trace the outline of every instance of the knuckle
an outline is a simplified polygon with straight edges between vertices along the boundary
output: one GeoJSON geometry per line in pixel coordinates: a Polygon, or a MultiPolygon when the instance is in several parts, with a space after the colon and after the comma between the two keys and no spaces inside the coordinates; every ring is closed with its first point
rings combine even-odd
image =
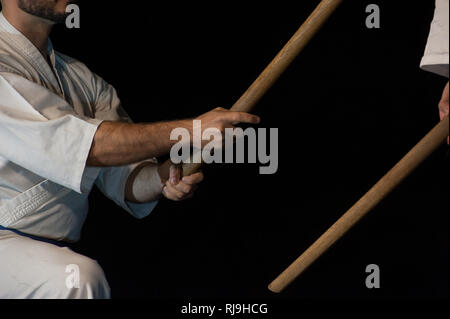
{"type": "Polygon", "coordinates": [[[225,130],[225,125],[223,124],[219,124],[217,128],[220,132],[224,132],[225,130]]]}
{"type": "Polygon", "coordinates": [[[231,118],[232,118],[233,121],[240,121],[242,117],[242,114],[237,112],[233,114],[231,118]]]}
{"type": "Polygon", "coordinates": [[[183,193],[179,192],[176,194],[176,198],[179,200],[183,199],[184,195],[183,193]]]}
{"type": "Polygon", "coordinates": [[[173,201],[177,201],[177,197],[173,194],[171,193],[167,193],[166,197],[171,200],[173,201]]]}

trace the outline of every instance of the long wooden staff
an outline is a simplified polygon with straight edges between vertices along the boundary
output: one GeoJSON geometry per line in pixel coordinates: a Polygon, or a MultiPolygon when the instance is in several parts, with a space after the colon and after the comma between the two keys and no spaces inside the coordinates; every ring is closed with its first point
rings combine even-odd
{"type": "Polygon", "coordinates": [[[313,263],[331,246],[358,222],[363,217],[384,198],[425,159],[444,142],[449,134],[449,118],[448,115],[437,125],[404,157],[383,177],[358,201],[319,238],[298,258],[269,285],[269,289],[274,292],[280,292],[299,276],[299,275],[313,263]]]}
{"type": "MultiPolygon", "coordinates": [[[[263,96],[273,85],[313,37],[328,18],[343,0],[322,0],[317,7],[299,29],[285,46],[255,81],[241,97],[231,108],[232,111],[250,112],[263,96]]],[[[190,175],[196,172],[200,167],[202,163],[193,163],[192,156],[190,162],[183,165],[183,176],[190,175]]]]}

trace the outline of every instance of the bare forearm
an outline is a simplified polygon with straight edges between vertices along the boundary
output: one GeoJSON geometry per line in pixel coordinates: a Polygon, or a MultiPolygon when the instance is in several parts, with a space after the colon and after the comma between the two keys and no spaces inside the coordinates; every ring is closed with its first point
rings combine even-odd
{"type": "MultiPolygon", "coordinates": [[[[113,166],[130,164],[168,153],[170,149],[177,141],[170,140],[171,131],[176,128],[186,128],[192,137],[193,126],[192,119],[152,124],[136,124],[105,122],[100,125],[94,138],[94,142],[88,159],[87,164],[93,166],[113,166]]],[[[195,187],[203,178],[202,174],[198,173],[183,177],[183,181],[179,181],[182,172],[175,172],[174,167],[169,160],[160,165],[149,162],[144,162],[133,170],[126,183],[125,196],[128,201],[141,203],[155,200],[160,196],[162,190],[167,198],[177,200],[188,198],[195,187]],[[172,183],[168,180],[171,175],[176,182],[172,183]]],[[[259,123],[258,117],[242,112],[233,112],[217,108],[196,118],[201,121],[205,128],[216,128],[221,132],[237,123],[259,123]]]]}
{"type": "Polygon", "coordinates": [[[179,127],[183,127],[190,130],[193,123],[189,120],[179,120],[181,121],[164,122],[148,124],[136,124],[117,122],[111,122],[105,121],[97,129],[87,162],[87,166],[116,166],[125,165],[138,162],[146,159],[163,155],[169,152],[175,141],[170,141],[170,134],[173,129],[179,127]]]}
{"type": "MultiPolygon", "coordinates": [[[[192,119],[155,123],[149,124],[136,124],[117,122],[111,122],[105,121],[98,127],[87,161],[87,166],[116,166],[125,165],[138,162],[146,159],[163,155],[168,153],[170,149],[177,141],[170,140],[170,135],[173,129],[178,128],[186,128],[192,137],[193,126],[192,119]]],[[[239,123],[248,123],[255,124],[259,123],[259,118],[253,115],[241,112],[232,112],[221,108],[217,108],[196,118],[202,122],[202,127],[206,128],[215,128],[222,132],[227,128],[239,123]]]]}

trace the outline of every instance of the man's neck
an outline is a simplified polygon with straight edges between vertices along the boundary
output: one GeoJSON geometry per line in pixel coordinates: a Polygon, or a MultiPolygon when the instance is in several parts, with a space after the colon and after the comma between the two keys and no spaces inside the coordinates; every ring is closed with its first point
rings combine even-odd
{"type": "Polygon", "coordinates": [[[26,37],[30,40],[35,47],[39,50],[46,60],[48,59],[47,52],[49,35],[53,26],[49,22],[37,17],[31,15],[21,10],[11,10],[9,11],[4,8],[3,13],[4,16],[8,21],[12,25],[26,37]]]}

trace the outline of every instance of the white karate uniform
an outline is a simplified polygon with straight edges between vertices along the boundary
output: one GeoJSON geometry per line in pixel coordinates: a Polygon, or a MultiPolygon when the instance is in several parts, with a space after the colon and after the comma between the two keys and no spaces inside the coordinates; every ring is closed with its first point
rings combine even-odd
{"type": "Polygon", "coordinates": [[[421,68],[427,71],[432,72],[445,77],[449,78],[449,0],[436,0],[434,17],[431,25],[428,39],[424,54],[420,64],[421,68]]]}
{"type": "MultiPolygon", "coordinates": [[[[131,121],[121,107],[115,89],[91,71],[80,62],[54,51],[50,42],[48,49],[51,67],[29,40],[13,27],[0,12],[0,225],[32,235],[56,240],[77,241],[88,211],[88,195],[94,184],[109,198],[138,219],[148,215],[155,206],[156,202],[141,204],[128,203],[125,199],[125,184],[129,175],[138,164],[119,167],[101,168],[87,167],[86,162],[96,130],[103,120],[116,121],[131,121]]],[[[7,230],[0,230],[0,298],[109,298],[109,287],[102,270],[95,261],[75,253],[69,249],[25,237],[7,230]],[[80,288],[67,288],[66,283],[66,265],[77,264],[80,270],[80,288]]],[[[161,183],[155,165],[152,183],[161,183]]]]}

